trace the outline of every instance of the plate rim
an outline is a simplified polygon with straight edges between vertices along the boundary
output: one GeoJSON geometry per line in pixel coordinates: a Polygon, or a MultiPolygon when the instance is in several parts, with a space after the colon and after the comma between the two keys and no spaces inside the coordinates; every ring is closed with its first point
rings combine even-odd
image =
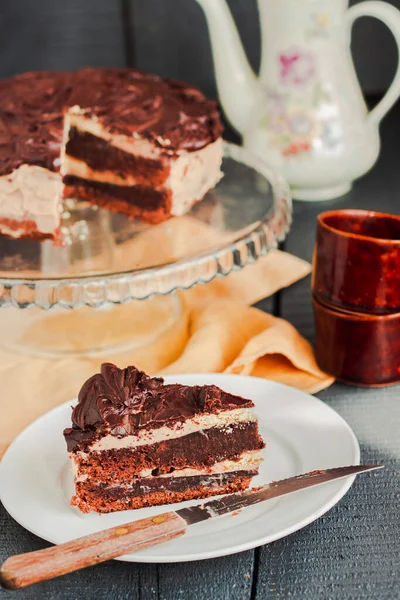
{"type": "MultiPolygon", "coordinates": [[[[357,477],[352,476],[342,480],[340,488],[318,509],[294,524],[282,529],[274,534],[264,535],[255,539],[228,547],[222,551],[218,549],[191,554],[175,554],[171,558],[157,555],[135,559],[136,552],[113,559],[119,561],[126,562],[154,564],[165,564],[183,562],[190,562],[227,556],[256,548],[274,542],[300,530],[318,519],[334,507],[348,492],[357,477]]],[[[315,396],[293,387],[270,379],[226,373],[183,373],[179,374],[171,374],[164,376],[165,381],[175,382],[187,378],[207,378],[221,380],[228,378],[238,379],[246,381],[258,380],[281,389],[296,393],[315,402],[339,419],[349,435],[354,456],[353,464],[360,464],[360,447],[355,433],[343,417],[331,407],[315,396]]],[[[27,432],[32,429],[42,420],[76,402],[77,398],[73,398],[55,407],[41,415],[21,431],[8,447],[0,461],[0,500],[8,513],[20,526],[41,539],[52,544],[56,543],[33,528],[24,524],[24,520],[16,517],[14,511],[4,503],[1,480],[2,481],[1,473],[8,456],[15,448],[20,438],[27,432]]],[[[160,510],[164,509],[160,506],[160,510]]]]}

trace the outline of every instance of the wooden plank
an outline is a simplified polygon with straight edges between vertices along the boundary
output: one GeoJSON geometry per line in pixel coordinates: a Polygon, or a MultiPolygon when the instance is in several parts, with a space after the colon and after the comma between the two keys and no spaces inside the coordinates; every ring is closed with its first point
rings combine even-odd
{"type": "MultiPolygon", "coordinates": [[[[118,600],[136,598],[143,600],[157,600],[158,595],[156,566],[152,565],[111,561],[106,563],[49,581],[19,591],[17,595],[20,599],[33,600],[59,600],[85,598],[89,600],[118,600]]],[[[41,549],[50,545],[27,531],[9,516],[0,503],[0,531],[2,531],[0,549],[0,564],[11,555],[41,549]]],[[[2,600],[11,600],[16,597],[16,592],[2,590],[1,595],[2,600]]]]}
{"type": "Polygon", "coordinates": [[[204,600],[250,600],[253,570],[253,550],[234,555],[206,561],[176,564],[159,565],[159,600],[193,600],[197,598],[204,600]]]}
{"type": "MultiPolygon", "coordinates": [[[[364,389],[337,384],[317,395],[345,418],[355,432],[360,444],[362,461],[383,463],[387,466],[384,471],[364,478],[359,478],[344,499],[322,518],[305,529],[261,549],[255,597],[259,600],[290,598],[340,598],[344,600],[394,597],[400,585],[400,576],[396,564],[400,549],[400,521],[398,517],[398,471],[400,464],[400,414],[398,400],[398,388],[387,388],[382,390],[364,389]]],[[[330,209],[348,207],[378,209],[400,214],[398,192],[400,180],[395,149],[397,145],[396,134],[400,120],[400,105],[383,125],[383,150],[377,167],[355,185],[353,191],[344,198],[329,202],[309,204],[295,202],[294,226],[286,242],[287,250],[307,260],[311,259],[314,242],[315,219],[318,213],[330,209]]],[[[292,323],[307,337],[312,340],[314,336],[314,328],[310,294],[310,282],[308,278],[282,292],[281,315],[292,323]]]]}
{"type": "MultiPolygon", "coordinates": [[[[68,4],[59,0],[42,0],[38,5],[28,0],[13,0],[13,2],[2,2],[0,8],[0,33],[2,42],[0,50],[0,76],[4,77],[24,70],[77,68],[84,65],[101,66],[124,66],[127,57],[127,63],[166,76],[179,78],[192,82],[211,96],[216,95],[210,47],[205,21],[200,8],[194,0],[121,0],[112,3],[105,0],[69,0],[68,4]]],[[[355,27],[353,39],[353,51],[360,81],[366,92],[380,92],[387,88],[394,74],[397,58],[395,43],[384,25],[372,19],[362,19],[355,27]]],[[[230,0],[230,5],[251,63],[256,70],[259,64],[260,46],[256,0],[230,0]]],[[[400,7],[400,0],[391,0],[391,4],[400,7]]]]}
{"type": "Polygon", "coordinates": [[[125,66],[125,49],[123,35],[121,5],[119,1],[113,2],[106,0],[67,0],[42,0],[38,3],[27,0],[14,0],[10,2],[2,2],[0,10],[0,76],[5,77],[13,74],[30,70],[73,69],[84,66],[125,66]]]}
{"type": "MultiPolygon", "coordinates": [[[[159,596],[160,600],[192,600],[196,597],[213,600],[250,600],[253,596],[253,591],[255,579],[258,568],[259,550],[255,550],[207,561],[158,566],[158,574],[159,596]]],[[[278,299],[279,294],[262,300],[255,305],[259,309],[278,315],[279,307],[278,299]]]]}
{"type": "Polygon", "coordinates": [[[362,461],[385,463],[385,471],[358,478],[349,492],[333,509],[320,519],[302,530],[261,549],[256,599],[261,600],[292,598],[339,598],[343,600],[369,600],[373,598],[394,598],[400,586],[400,574],[398,568],[398,559],[400,548],[400,521],[398,517],[400,440],[398,434],[400,423],[400,413],[398,409],[398,388],[389,388],[382,391],[359,389],[337,384],[320,394],[321,398],[344,417],[352,427],[360,441],[362,461]]]}
{"type": "MultiPolygon", "coordinates": [[[[143,600],[158,600],[157,573],[155,565],[128,563],[112,561],[106,563],[19,591],[17,595],[19,599],[34,600],[59,600],[84,598],[88,600],[118,600],[136,598],[143,600]]],[[[20,526],[12,519],[0,503],[0,529],[2,533],[0,547],[0,564],[11,555],[40,549],[49,545],[20,526]]],[[[2,590],[1,595],[2,600],[11,600],[16,597],[16,592],[2,590]]]]}
{"type": "MultiPolygon", "coordinates": [[[[216,96],[211,53],[206,23],[200,6],[193,0],[130,0],[132,4],[132,26],[137,66],[143,70],[156,73],[164,77],[182,79],[195,85],[210,97],[216,96]]],[[[256,5],[255,0],[233,0],[230,4],[253,66],[257,67],[259,59],[259,42],[256,5]]]]}
{"type": "MultiPolygon", "coordinates": [[[[173,77],[191,82],[211,97],[215,97],[216,93],[211,54],[206,24],[201,9],[194,0],[127,0],[132,5],[131,25],[133,32],[133,43],[137,66],[147,71],[154,72],[166,77],[173,77]]],[[[355,25],[352,43],[353,53],[360,82],[366,93],[380,93],[386,89],[394,76],[397,60],[397,52],[395,42],[386,27],[375,19],[362,19],[355,25]]],[[[260,48],[260,41],[256,0],[230,0],[229,4],[234,16],[251,64],[257,70],[259,64],[260,48]]],[[[400,7],[400,0],[391,0],[391,4],[400,7]]],[[[353,0],[353,4],[361,0],[353,0]]]]}
{"type": "MultiPolygon", "coordinates": [[[[27,70],[48,69],[71,69],[89,65],[94,66],[124,66],[126,49],[123,37],[123,22],[120,2],[109,2],[105,0],[71,0],[67,3],[57,0],[42,0],[39,5],[26,0],[15,0],[11,3],[1,3],[0,12],[0,76],[4,77],[27,70]]],[[[156,568],[151,565],[134,565],[112,562],[27,589],[20,593],[21,598],[40,598],[52,600],[81,597],[112,600],[123,598],[137,597],[148,600],[158,597],[156,568]]],[[[3,534],[0,549],[0,562],[4,561],[9,555],[45,547],[46,543],[22,528],[0,506],[0,528],[3,534]]],[[[12,592],[3,592],[4,599],[11,597],[12,592]]]]}
{"type": "MultiPolygon", "coordinates": [[[[256,590],[258,598],[317,597],[369,598],[382,597],[381,590],[396,589],[396,575],[393,571],[393,557],[398,556],[393,541],[400,538],[395,512],[396,498],[393,440],[382,433],[376,434],[376,424],[383,414],[396,414],[396,389],[379,394],[335,386],[321,396],[350,421],[363,442],[364,459],[376,460],[384,458],[391,469],[383,487],[377,485],[372,496],[366,478],[326,517],[305,530],[261,550],[256,590]],[[337,537],[338,528],[351,538],[337,537]],[[364,416],[363,429],[358,425],[360,413],[364,416]],[[312,568],[304,569],[304,556],[312,568]],[[336,535],[335,542],[330,552],[330,543],[336,535]],[[392,588],[386,587],[390,577],[392,588]]],[[[29,0],[15,0],[11,3],[2,3],[0,10],[1,58],[1,76],[36,68],[73,68],[84,65],[124,65],[126,52],[131,53],[121,34],[123,27],[119,4],[100,0],[71,0],[64,7],[60,0],[44,0],[35,8],[29,0]]],[[[249,598],[254,561],[252,551],[235,556],[197,563],[158,566],[129,564],[113,562],[24,591],[20,598],[62,599],[67,598],[139,598],[146,600],[162,598],[249,598]]],[[[215,92],[212,76],[211,57],[204,19],[194,0],[132,0],[133,16],[126,13],[136,37],[133,41],[139,67],[169,76],[187,79],[212,96],[215,92]]],[[[384,128],[384,145],[379,167],[356,185],[352,194],[342,200],[313,206],[295,203],[295,226],[289,239],[287,249],[307,259],[311,257],[313,241],[310,232],[310,217],[314,218],[318,212],[332,207],[359,206],[400,212],[398,200],[399,178],[394,149],[397,142],[397,130],[392,119],[384,128]]],[[[313,330],[308,281],[303,281],[282,293],[281,312],[311,339],[313,330]]],[[[3,535],[0,551],[0,561],[10,554],[40,548],[47,545],[20,527],[1,508],[0,525],[3,535]]],[[[251,42],[256,30],[253,11],[254,1],[234,0],[230,2],[256,66],[259,44],[251,42]]],[[[385,58],[379,58],[379,75],[388,76],[389,71],[381,68],[385,58]]],[[[363,33],[358,52],[365,50],[363,33]]],[[[11,592],[3,592],[4,600],[14,597],[11,592]]],[[[366,61],[365,81],[371,81],[366,61]]]]}
{"type": "MultiPolygon", "coordinates": [[[[32,600],[39,598],[46,600],[60,600],[84,597],[88,600],[118,600],[136,598],[143,600],[173,600],[177,598],[191,600],[196,596],[218,600],[246,600],[250,598],[253,568],[253,551],[213,560],[189,563],[165,565],[138,564],[113,561],[34,586],[18,592],[18,598],[32,600]]],[[[0,527],[2,534],[0,549],[0,563],[13,554],[41,549],[49,545],[18,525],[0,505],[0,527]]],[[[15,592],[2,591],[2,600],[12,600],[15,596],[15,592]]]]}

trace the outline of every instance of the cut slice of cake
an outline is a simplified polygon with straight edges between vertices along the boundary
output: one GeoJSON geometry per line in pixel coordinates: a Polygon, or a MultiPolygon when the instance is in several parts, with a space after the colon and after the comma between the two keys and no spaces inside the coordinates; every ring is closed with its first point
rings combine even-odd
{"type": "Polygon", "coordinates": [[[225,392],[213,385],[197,386],[164,383],[162,379],[149,377],[134,367],[119,369],[114,365],[107,363],[102,365],[100,374],[96,374],[85,383],[80,392],[77,404],[72,413],[72,425],[64,433],[75,476],[75,495],[70,502],[84,512],[94,511],[102,513],[171,503],[239,491],[248,487],[253,476],[257,475],[265,444],[259,434],[257,418],[251,409],[255,406],[252,401],[225,392]]]}
{"type": "Polygon", "coordinates": [[[63,200],[71,198],[82,200],[153,223],[184,214],[221,179],[222,144],[220,119],[215,103],[208,100],[197,90],[183,83],[167,80],[132,69],[83,69],[75,72],[34,72],[16,76],[0,82],[0,234],[16,238],[44,239],[56,236],[59,227],[63,200]]]}
{"type": "Polygon", "coordinates": [[[206,99],[199,91],[180,82],[172,81],[130,70],[121,71],[107,70],[91,72],[89,79],[93,91],[84,80],[77,83],[69,99],[71,106],[65,115],[64,150],[61,161],[61,172],[66,186],[64,195],[85,199],[95,204],[155,223],[170,217],[183,215],[221,179],[222,143],[219,115],[215,105],[206,99]]]}

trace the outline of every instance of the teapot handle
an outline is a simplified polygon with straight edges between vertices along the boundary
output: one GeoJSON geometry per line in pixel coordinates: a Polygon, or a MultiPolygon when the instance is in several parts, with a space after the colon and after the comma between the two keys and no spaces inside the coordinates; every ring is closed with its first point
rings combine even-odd
{"type": "Polygon", "coordinates": [[[378,104],[369,114],[368,119],[378,126],[381,120],[397,100],[400,94],[400,11],[393,6],[380,0],[367,0],[351,7],[346,14],[351,28],[356,19],[363,16],[371,16],[376,18],[383,22],[391,31],[395,39],[398,50],[398,63],[396,73],[392,82],[384,97],[378,104]]]}

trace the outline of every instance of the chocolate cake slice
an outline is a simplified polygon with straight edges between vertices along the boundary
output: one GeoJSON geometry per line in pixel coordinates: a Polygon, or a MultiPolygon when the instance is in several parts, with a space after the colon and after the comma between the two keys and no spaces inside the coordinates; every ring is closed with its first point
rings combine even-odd
{"type": "Polygon", "coordinates": [[[208,100],[197,90],[181,82],[167,80],[132,69],[88,69],[71,72],[31,72],[0,81],[0,234],[16,238],[46,239],[57,236],[63,199],[74,198],[153,223],[184,214],[216,184],[221,176],[222,147],[221,124],[215,103],[208,100]]]}
{"type": "Polygon", "coordinates": [[[257,418],[251,409],[255,406],[252,401],[225,392],[213,385],[197,386],[164,383],[162,379],[150,377],[133,367],[121,369],[109,363],[102,365],[100,374],[93,375],[83,386],[79,394],[78,403],[72,413],[72,425],[64,433],[75,476],[75,494],[70,502],[84,512],[94,511],[101,513],[165,504],[239,491],[248,487],[253,476],[257,475],[265,444],[259,434],[257,418]]]}

